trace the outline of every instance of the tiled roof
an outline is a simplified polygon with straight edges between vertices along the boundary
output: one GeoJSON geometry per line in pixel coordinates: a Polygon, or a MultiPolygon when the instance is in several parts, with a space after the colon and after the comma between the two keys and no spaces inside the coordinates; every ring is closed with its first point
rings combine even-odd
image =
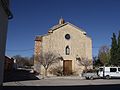
{"type": "Polygon", "coordinates": [[[48,33],[49,32],[51,32],[55,30],[68,24],[76,28],[85,33],[86,33],[83,29],[76,26],[68,22],[67,22],[63,24],[58,24],[49,29],[48,33]]]}
{"type": "Polygon", "coordinates": [[[67,23],[63,23],[65,24],[58,24],[54,26],[51,28],[49,29],[52,30],[53,30],[61,27],[67,25],[67,23]]]}

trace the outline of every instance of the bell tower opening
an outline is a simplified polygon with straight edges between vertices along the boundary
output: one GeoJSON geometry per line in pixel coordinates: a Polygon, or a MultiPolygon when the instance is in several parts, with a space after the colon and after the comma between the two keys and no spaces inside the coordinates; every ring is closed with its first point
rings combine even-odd
{"type": "Polygon", "coordinates": [[[62,18],[59,20],[59,24],[64,24],[65,22],[66,21],[62,18]]]}

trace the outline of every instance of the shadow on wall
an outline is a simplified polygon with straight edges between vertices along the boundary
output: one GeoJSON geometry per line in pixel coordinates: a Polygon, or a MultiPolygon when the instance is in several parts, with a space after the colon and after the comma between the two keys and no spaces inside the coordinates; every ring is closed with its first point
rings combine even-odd
{"type": "Polygon", "coordinates": [[[40,79],[36,77],[34,73],[30,73],[30,71],[28,70],[13,70],[9,72],[5,72],[4,75],[4,82],[9,82],[16,81],[20,81],[33,80],[38,80],[40,79]]]}

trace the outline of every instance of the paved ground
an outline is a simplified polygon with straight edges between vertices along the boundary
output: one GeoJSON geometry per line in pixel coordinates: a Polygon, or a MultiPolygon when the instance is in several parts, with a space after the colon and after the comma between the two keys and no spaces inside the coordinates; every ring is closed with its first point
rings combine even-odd
{"type": "Polygon", "coordinates": [[[13,70],[9,72],[5,72],[4,75],[4,82],[8,82],[19,81],[34,80],[39,80],[39,78],[38,78],[32,73],[30,73],[30,70],[26,70],[20,69],[21,70],[17,69],[19,70],[13,70]]]}
{"type": "MultiPolygon", "coordinates": [[[[120,79],[112,79],[108,80],[104,79],[86,80],[83,78],[78,77],[80,76],[71,76],[67,77],[69,76],[65,77],[66,76],[58,77],[50,77],[42,79],[40,76],[40,79],[37,75],[37,77],[33,74],[26,70],[16,70],[18,71],[13,71],[10,73],[5,73],[4,76],[4,81],[3,86],[86,86],[84,87],[88,86],[89,87],[93,85],[94,86],[99,85],[97,86],[106,85],[111,85],[107,87],[113,86],[113,87],[113,88],[119,85],[120,87],[120,79]],[[112,85],[116,85],[114,86],[112,85]]],[[[98,89],[100,88],[98,87],[97,87],[98,89]]]]}
{"type": "Polygon", "coordinates": [[[73,86],[88,85],[115,85],[115,84],[119,85],[120,83],[120,79],[112,79],[108,80],[102,79],[91,80],[87,80],[81,79],[83,80],[79,79],[68,79],[60,78],[58,79],[47,79],[35,80],[23,81],[9,82],[3,83],[3,86],[73,86]]]}

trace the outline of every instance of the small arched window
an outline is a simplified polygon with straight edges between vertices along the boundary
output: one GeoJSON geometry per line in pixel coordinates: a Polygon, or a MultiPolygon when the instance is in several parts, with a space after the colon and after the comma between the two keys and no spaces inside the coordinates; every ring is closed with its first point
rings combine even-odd
{"type": "Polygon", "coordinates": [[[66,55],[70,55],[70,50],[69,46],[66,46],[65,51],[66,55]]]}

